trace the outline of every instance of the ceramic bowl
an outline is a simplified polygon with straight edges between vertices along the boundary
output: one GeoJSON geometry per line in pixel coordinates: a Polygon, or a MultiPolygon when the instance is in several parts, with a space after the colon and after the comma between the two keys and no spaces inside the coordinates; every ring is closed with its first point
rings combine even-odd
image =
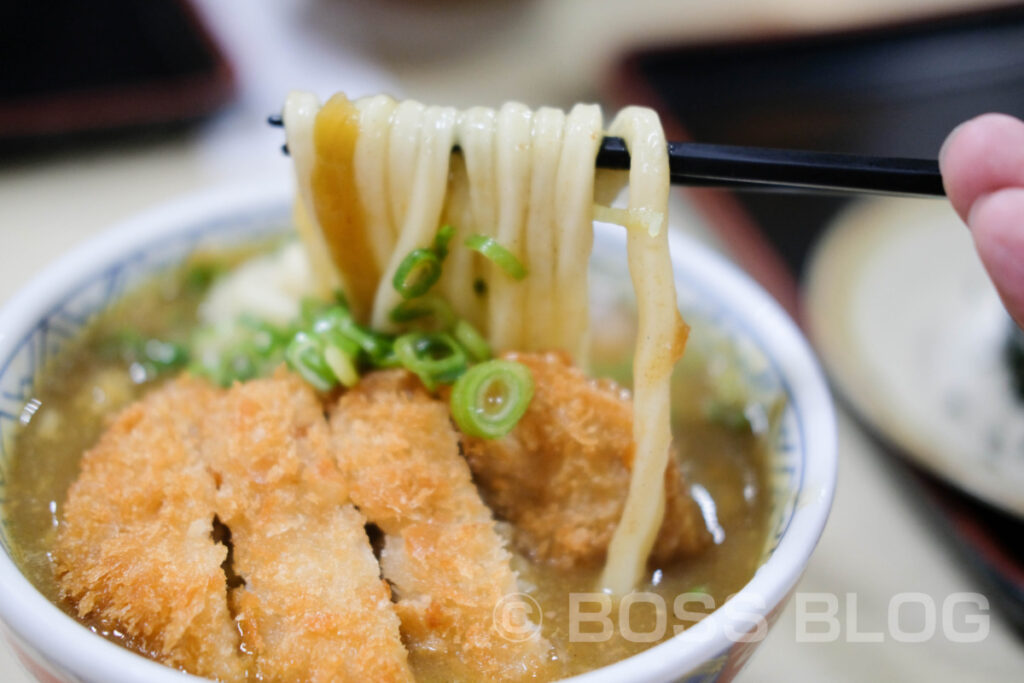
{"type": "MultiPolygon", "coordinates": [[[[769,449],[772,495],[770,530],[757,573],[739,593],[696,625],[638,655],[579,677],[579,681],[728,681],[742,666],[789,598],[822,532],[833,497],[837,458],[833,405],[815,357],[793,323],[766,293],[724,259],[675,232],[671,244],[681,308],[690,322],[730,340],[738,352],[747,384],[785,397],[785,408],[769,449]]],[[[54,263],[3,306],[0,317],[0,504],[8,494],[5,473],[10,470],[11,442],[33,390],[34,378],[44,365],[95,314],[136,283],[178,261],[200,244],[227,244],[287,229],[291,198],[280,188],[254,188],[243,191],[212,191],[166,205],[122,223],[54,263]]],[[[13,559],[5,523],[0,525],[0,620],[4,634],[27,669],[40,681],[181,683],[182,674],[119,647],[83,627],[40,594],[21,573],[13,559]]],[[[599,267],[623,269],[624,237],[619,230],[597,230],[594,262],[599,267]]]]}

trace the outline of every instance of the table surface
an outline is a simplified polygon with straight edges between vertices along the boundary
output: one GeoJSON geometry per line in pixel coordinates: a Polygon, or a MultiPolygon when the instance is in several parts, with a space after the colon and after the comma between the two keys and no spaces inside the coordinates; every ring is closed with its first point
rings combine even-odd
{"type": "MultiPolygon", "coordinates": [[[[621,47],[642,40],[663,41],[708,32],[741,32],[841,24],[896,10],[885,0],[851,3],[813,3],[790,0],[682,4],[655,0],[615,4],[608,0],[538,0],[509,9],[504,3],[437,3],[432,16],[414,2],[283,3],[213,0],[201,4],[236,64],[242,86],[240,102],[201,129],[158,143],[112,145],[103,149],[0,165],[0,303],[54,258],[120,218],[201,187],[259,182],[290,183],[288,162],[273,153],[281,134],[266,130],[261,117],[277,108],[288,87],[310,88],[325,95],[341,87],[353,95],[385,90],[453,104],[496,103],[506,99],[558,105],[594,97],[600,74],[621,47]],[[359,39],[352,32],[362,22],[375,30],[359,39]],[[455,34],[474,37],[453,42],[455,34]],[[500,64],[502,79],[492,78],[500,64]]],[[[1017,681],[1024,670],[1024,645],[993,612],[988,636],[978,643],[958,643],[941,634],[922,643],[901,643],[887,627],[895,599],[908,592],[926,594],[939,605],[952,594],[981,592],[982,588],[936,537],[934,527],[892,463],[839,408],[840,480],[830,521],[798,589],[809,600],[824,592],[838,597],[841,607],[839,637],[829,642],[802,642],[795,599],[737,680],[744,681],[1017,681]],[[858,642],[866,632],[882,632],[882,642],[858,642]]],[[[0,682],[23,683],[30,680],[3,643],[0,647],[0,682]]],[[[690,231],[713,243],[692,211],[677,196],[673,205],[690,231]]],[[[907,12],[966,3],[933,0],[908,4],[907,12]]]]}

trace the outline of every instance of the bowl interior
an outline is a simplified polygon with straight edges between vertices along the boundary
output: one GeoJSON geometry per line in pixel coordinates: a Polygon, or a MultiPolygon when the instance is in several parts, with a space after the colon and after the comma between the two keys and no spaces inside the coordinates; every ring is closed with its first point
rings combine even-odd
{"type": "MultiPolygon", "coordinates": [[[[152,211],[117,228],[57,262],[10,301],[0,313],[0,571],[0,615],[16,635],[49,660],[73,672],[86,662],[99,680],[123,680],[144,671],[147,680],[181,680],[180,675],[115,646],[110,649],[35,592],[15,568],[4,507],[13,436],[23,420],[31,418],[34,378],[90,318],[128,289],[202,245],[227,244],[284,231],[290,221],[290,199],[277,189],[268,192],[210,193],[152,211]],[[40,643],[34,635],[49,636],[54,627],[74,642],[64,643],[50,636],[40,643]]],[[[811,352],[788,318],[763,291],[719,257],[675,233],[671,240],[680,308],[697,332],[725,340],[735,349],[745,383],[761,393],[786,397],[778,429],[772,433],[768,450],[773,501],[770,529],[756,576],[732,601],[753,597],[745,608],[766,615],[779,607],[795,583],[823,527],[832,496],[836,455],[831,401],[811,352]]],[[[589,680],[632,678],[657,681],[689,671],[710,681],[738,657],[727,629],[729,602],[697,626],[637,656],[582,677],[589,680]]],[[[610,276],[595,281],[624,282],[628,272],[624,257],[625,237],[621,230],[598,225],[593,262],[594,271],[610,276]]]]}

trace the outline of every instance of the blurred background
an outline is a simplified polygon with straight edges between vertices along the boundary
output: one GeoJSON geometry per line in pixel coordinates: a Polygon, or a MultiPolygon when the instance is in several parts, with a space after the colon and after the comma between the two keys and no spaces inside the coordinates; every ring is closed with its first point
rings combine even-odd
{"type": "MultiPolygon", "coordinates": [[[[383,91],[432,103],[497,105],[506,100],[566,107],[580,100],[599,101],[608,111],[631,102],[656,107],[672,139],[932,158],[953,125],[988,110],[1024,116],[1024,5],[973,0],[689,0],[517,0],[145,0],[18,2],[0,1],[0,302],[5,300],[46,263],[120,218],[184,193],[214,186],[292,182],[280,132],[265,125],[292,88],[356,96],[383,91]]],[[[673,193],[673,224],[720,250],[768,288],[808,332],[819,351],[840,403],[840,481],[831,520],[798,591],[838,595],[843,634],[832,642],[800,642],[793,602],[738,681],[1018,681],[1024,668],[1024,413],[1014,379],[1024,366],[1024,351],[976,259],[966,231],[942,200],[849,198],[699,189],[673,193]],[[923,643],[858,642],[857,633],[885,631],[893,596],[910,590],[942,601],[951,594],[982,592],[992,604],[991,632],[979,643],[957,643],[939,634],[923,643]]],[[[0,644],[0,681],[29,680],[0,644]]]]}

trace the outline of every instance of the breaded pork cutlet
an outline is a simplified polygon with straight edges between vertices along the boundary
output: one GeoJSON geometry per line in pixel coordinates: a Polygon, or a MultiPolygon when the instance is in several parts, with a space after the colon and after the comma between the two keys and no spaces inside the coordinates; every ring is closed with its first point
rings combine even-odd
{"type": "MultiPolygon", "coordinates": [[[[634,451],[632,403],[627,393],[613,382],[591,380],[562,354],[516,353],[504,355],[529,367],[536,389],[526,413],[510,433],[501,439],[491,440],[462,436],[462,448],[480,490],[497,517],[512,522],[516,547],[525,555],[563,570],[599,566],[605,559],[607,548],[622,512],[629,486],[634,451]]],[[[689,496],[675,459],[671,458],[665,476],[666,504],[664,521],[652,552],[652,561],[667,562],[698,551],[711,540],[698,507],[689,496]]]]}
{"type": "Polygon", "coordinates": [[[354,389],[344,394],[332,411],[330,418],[336,456],[350,487],[351,500],[386,535],[380,561],[384,576],[392,583],[404,639],[415,667],[428,671],[442,663],[464,673],[464,678],[490,680],[516,679],[543,672],[549,661],[550,645],[528,620],[518,619],[530,611],[518,596],[516,576],[510,565],[511,558],[495,528],[490,510],[484,505],[472,481],[469,469],[459,452],[458,437],[450,422],[446,404],[428,395],[414,376],[402,370],[368,374],[354,389]],[[513,614],[509,630],[494,623],[496,615],[513,614]]]}
{"type": "Polygon", "coordinates": [[[249,662],[239,647],[239,632],[228,609],[226,579],[222,567],[228,549],[212,540],[217,485],[202,456],[199,425],[218,400],[219,391],[200,381],[181,378],[122,411],[94,448],[84,454],[78,479],[69,490],[54,550],[58,582],[63,595],[83,618],[123,631],[141,650],[170,665],[223,681],[245,681],[249,662]]]}
{"type": "Polygon", "coordinates": [[[311,389],[299,377],[280,371],[272,378],[235,385],[202,422],[210,468],[219,483],[215,504],[219,520],[230,529],[235,571],[246,583],[231,594],[245,650],[255,655],[257,679],[263,681],[407,681],[413,679],[399,632],[399,623],[364,528],[366,519],[349,504],[345,483],[329,450],[329,435],[321,404],[311,389]]]}
{"type": "Polygon", "coordinates": [[[346,486],[328,449],[329,431],[316,395],[298,378],[280,370],[272,379],[253,381],[224,391],[199,380],[179,379],[126,409],[83,460],[81,476],[71,488],[55,550],[60,587],[82,616],[121,630],[144,651],[173,666],[222,681],[412,681],[397,617],[365,531],[365,520],[348,501],[346,486]],[[215,531],[234,548],[229,571],[245,584],[228,587],[225,567],[228,547],[214,541],[215,531]]]}

